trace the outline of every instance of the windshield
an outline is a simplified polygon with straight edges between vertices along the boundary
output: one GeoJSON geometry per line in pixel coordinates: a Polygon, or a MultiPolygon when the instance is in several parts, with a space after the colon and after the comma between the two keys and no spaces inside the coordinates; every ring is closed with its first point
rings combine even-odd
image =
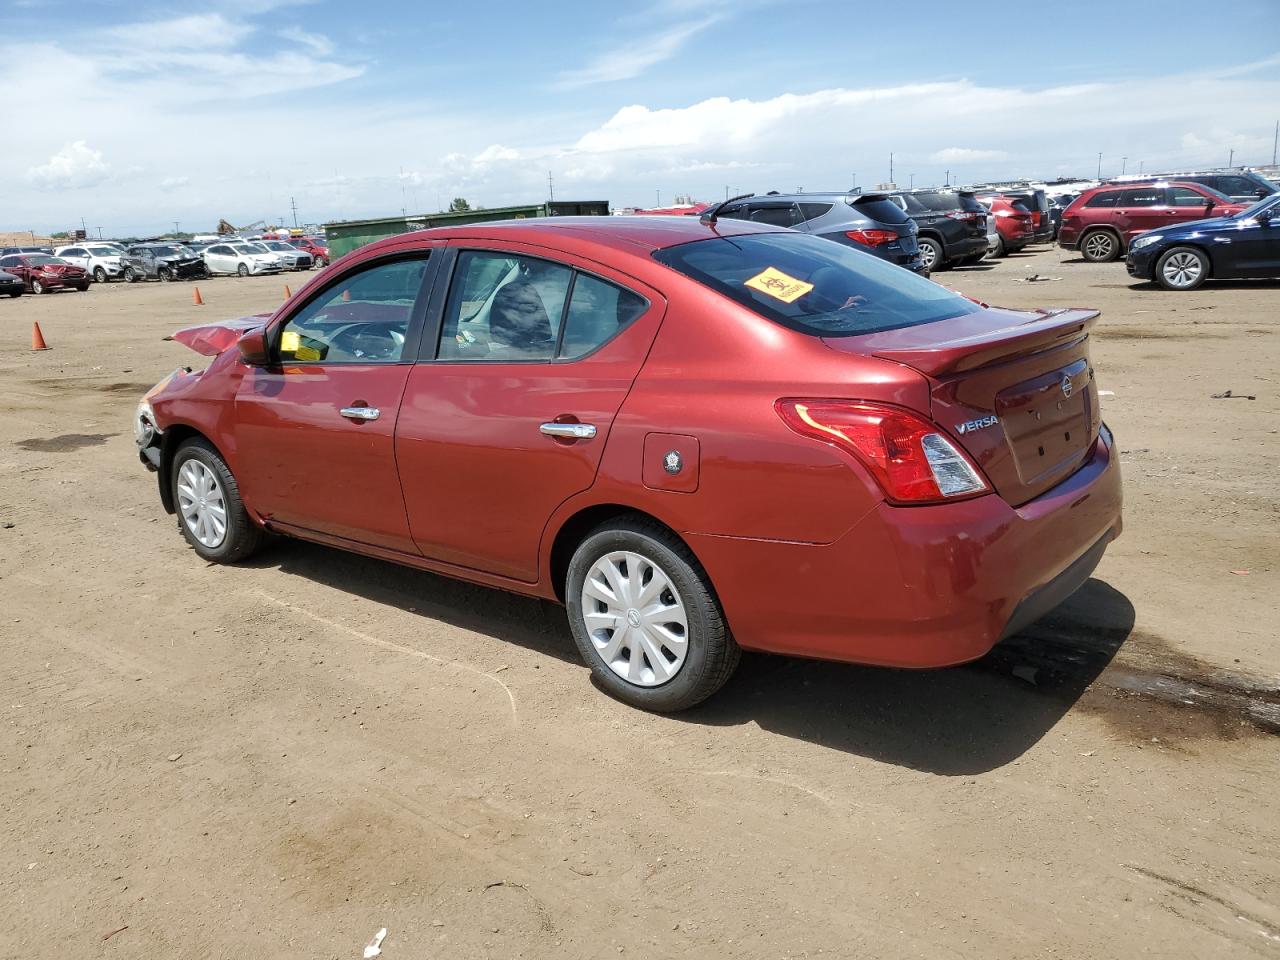
{"type": "Polygon", "coordinates": [[[928,323],[979,311],[978,305],[932,282],[877,257],[825,239],[789,233],[710,238],[657,251],[653,255],[659,262],[717,291],[770,320],[797,331],[818,336],[858,335],[928,323]]]}
{"type": "Polygon", "coordinates": [[[98,257],[113,257],[118,255],[118,251],[112,248],[102,247],[89,247],[88,250],[90,255],[98,257]]]}
{"type": "Polygon", "coordinates": [[[155,246],[150,249],[155,256],[165,257],[180,256],[184,255],[184,250],[176,246],[155,246]]]}
{"type": "Polygon", "coordinates": [[[1280,210],[1280,194],[1273,194],[1256,202],[1241,212],[1230,215],[1231,219],[1247,219],[1255,217],[1265,209],[1280,210]]]}
{"type": "Polygon", "coordinates": [[[38,254],[34,255],[28,255],[27,260],[30,265],[61,265],[67,263],[63,259],[45,254],[38,254]]]}
{"type": "Polygon", "coordinates": [[[240,254],[251,254],[260,253],[261,251],[253,249],[251,246],[244,244],[239,244],[235,245],[230,245],[232,250],[240,254]]]}

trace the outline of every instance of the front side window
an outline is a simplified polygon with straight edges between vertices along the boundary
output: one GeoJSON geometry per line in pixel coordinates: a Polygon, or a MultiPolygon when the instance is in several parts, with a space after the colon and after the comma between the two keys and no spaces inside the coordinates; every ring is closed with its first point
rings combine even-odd
{"type": "Polygon", "coordinates": [[[278,352],[280,361],[287,363],[395,363],[402,359],[415,305],[420,294],[427,265],[427,255],[375,265],[343,278],[327,288],[286,322],[280,330],[278,352]]]}
{"type": "Polygon", "coordinates": [[[780,233],[715,238],[690,242],[654,252],[655,260],[719,292],[760,315],[789,328],[814,336],[849,336],[913,326],[976,312],[981,309],[976,303],[872,255],[812,236],[780,233]]]}

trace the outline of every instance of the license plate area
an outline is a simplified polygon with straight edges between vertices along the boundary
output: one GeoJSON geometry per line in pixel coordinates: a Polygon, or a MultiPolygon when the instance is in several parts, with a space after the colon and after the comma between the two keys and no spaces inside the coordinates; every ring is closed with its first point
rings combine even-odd
{"type": "Polygon", "coordinates": [[[1026,485],[1034,484],[1052,474],[1074,466],[1091,445],[1092,393],[1087,359],[1082,358],[1069,365],[1000,391],[996,397],[996,411],[1002,423],[1020,481],[1026,485]]]}

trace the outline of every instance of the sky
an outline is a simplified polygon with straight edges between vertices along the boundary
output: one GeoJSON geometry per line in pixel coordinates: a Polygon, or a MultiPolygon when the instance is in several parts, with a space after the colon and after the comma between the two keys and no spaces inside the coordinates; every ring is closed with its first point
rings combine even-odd
{"type": "Polygon", "coordinates": [[[9,117],[0,129],[0,231],[87,228],[117,236],[212,230],[222,217],[239,226],[263,220],[308,223],[439,210],[457,196],[488,207],[541,202],[552,188],[557,199],[609,200],[615,207],[668,204],[679,194],[707,200],[742,191],[841,190],[886,182],[892,152],[895,179],[901,186],[1023,177],[1091,176],[1102,175],[1208,166],[1270,163],[1280,106],[1280,0],[1220,0],[1207,15],[1201,2],[1115,3],[913,2],[901,17],[883,4],[813,0],[638,0],[628,3],[393,0],[229,0],[156,4],[143,0],[0,0],[0,102],[9,117]]]}

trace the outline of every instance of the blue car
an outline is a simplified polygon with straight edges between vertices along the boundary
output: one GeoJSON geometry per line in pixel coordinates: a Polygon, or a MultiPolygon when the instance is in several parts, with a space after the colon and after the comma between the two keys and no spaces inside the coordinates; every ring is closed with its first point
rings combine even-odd
{"type": "Polygon", "coordinates": [[[1182,291],[1195,289],[1208,279],[1257,278],[1280,278],[1280,194],[1272,194],[1240,212],[1224,217],[1189,222],[1140,233],[1130,242],[1126,260],[1127,272],[1136,279],[1159,282],[1165,289],[1182,291]]]}

